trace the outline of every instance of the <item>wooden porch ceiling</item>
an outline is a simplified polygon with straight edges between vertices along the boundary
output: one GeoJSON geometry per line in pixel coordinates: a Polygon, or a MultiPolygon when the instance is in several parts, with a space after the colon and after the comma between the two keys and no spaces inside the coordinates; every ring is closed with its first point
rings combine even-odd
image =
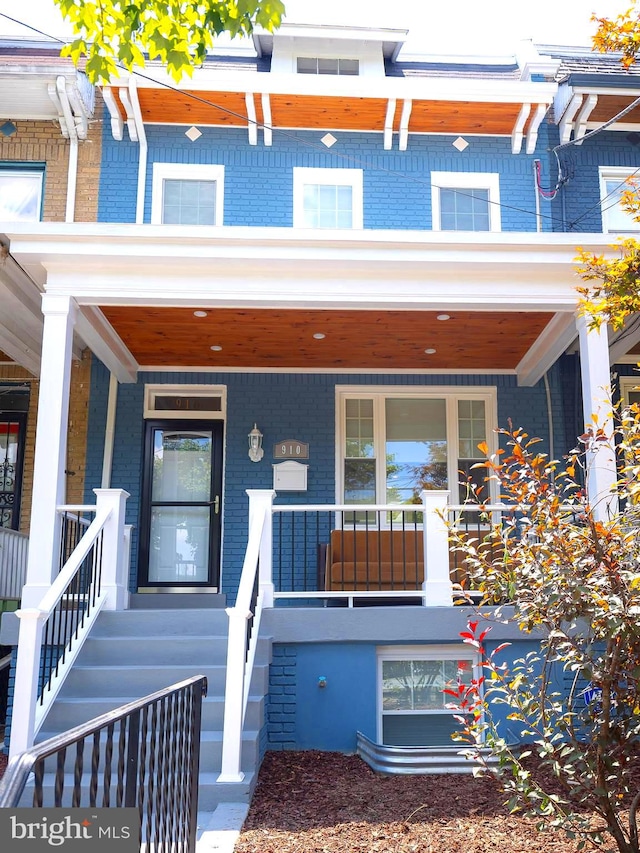
{"type": "Polygon", "coordinates": [[[152,367],[175,367],[300,368],[512,370],[516,367],[554,315],[549,312],[485,312],[451,311],[449,320],[438,320],[436,316],[445,312],[425,311],[250,309],[214,308],[210,309],[103,306],[103,313],[140,365],[152,367]],[[194,310],[206,310],[206,317],[195,317],[194,310]],[[425,353],[425,349],[434,349],[435,353],[425,353]],[[317,333],[326,336],[317,340],[317,333]]]}
{"type": "MultiPolygon", "coordinates": [[[[270,94],[271,123],[272,127],[335,130],[384,131],[389,99],[377,97],[326,96],[270,94]]],[[[247,107],[244,92],[168,91],[163,89],[139,88],[138,95],[143,121],[149,123],[213,126],[247,126],[247,107]]],[[[458,134],[465,133],[511,135],[521,110],[521,102],[508,103],[437,100],[413,100],[408,127],[408,132],[458,134]]],[[[403,102],[398,100],[393,119],[393,131],[399,133],[403,102]]],[[[261,125],[264,121],[260,96],[254,97],[257,122],[261,125]]]]}

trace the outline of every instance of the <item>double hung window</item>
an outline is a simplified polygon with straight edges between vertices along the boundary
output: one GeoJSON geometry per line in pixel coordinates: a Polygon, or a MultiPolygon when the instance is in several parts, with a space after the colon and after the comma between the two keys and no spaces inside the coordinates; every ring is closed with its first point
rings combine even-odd
{"type": "Polygon", "coordinates": [[[333,169],[294,167],[294,227],[320,229],[354,229],[363,227],[363,179],[362,170],[354,169],[333,169]]]}
{"type": "Polygon", "coordinates": [[[499,175],[489,173],[465,173],[431,172],[432,192],[432,230],[451,231],[487,232],[501,230],[499,188],[499,175]]]}
{"type": "Polygon", "coordinates": [[[223,199],[224,167],[219,165],[204,165],[155,163],[153,169],[152,208],[151,220],[153,224],[194,225],[223,225],[223,199]]]}

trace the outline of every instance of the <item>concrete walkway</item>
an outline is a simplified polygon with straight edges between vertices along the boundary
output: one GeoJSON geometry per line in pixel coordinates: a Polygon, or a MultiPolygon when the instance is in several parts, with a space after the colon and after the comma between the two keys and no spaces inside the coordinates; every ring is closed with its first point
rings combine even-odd
{"type": "Polygon", "coordinates": [[[198,813],[198,831],[196,845],[196,853],[232,853],[249,808],[249,804],[243,803],[224,802],[218,805],[214,812],[198,813]]]}

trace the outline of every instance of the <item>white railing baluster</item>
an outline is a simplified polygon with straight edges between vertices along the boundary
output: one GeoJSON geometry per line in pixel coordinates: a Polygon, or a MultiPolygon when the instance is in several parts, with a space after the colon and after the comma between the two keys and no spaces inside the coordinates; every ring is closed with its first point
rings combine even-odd
{"type": "Polygon", "coordinates": [[[28,536],[12,529],[0,528],[0,599],[20,599],[22,588],[26,579],[28,536]]]}

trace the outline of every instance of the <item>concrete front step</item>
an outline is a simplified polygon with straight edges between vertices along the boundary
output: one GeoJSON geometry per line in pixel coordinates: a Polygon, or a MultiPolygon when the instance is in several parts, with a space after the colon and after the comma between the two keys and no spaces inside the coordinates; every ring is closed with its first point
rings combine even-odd
{"type": "MultiPolygon", "coordinates": [[[[235,783],[217,783],[219,772],[200,772],[199,779],[198,812],[212,812],[220,802],[249,802],[257,780],[257,773],[247,770],[242,781],[235,783]]],[[[74,779],[73,774],[66,773],[63,779],[64,783],[62,798],[62,807],[71,807],[73,793],[74,779]]],[[[43,778],[43,785],[45,793],[44,806],[48,807],[53,805],[53,795],[55,778],[53,773],[46,773],[43,778]]],[[[28,808],[33,806],[33,783],[28,783],[18,806],[28,808]]],[[[81,786],[81,806],[89,806],[89,781],[86,777],[84,782],[81,786]]],[[[112,804],[116,799],[116,778],[113,774],[110,792],[112,804]]],[[[102,785],[98,783],[97,807],[101,807],[103,792],[102,785]]]]}
{"type": "MultiPolygon", "coordinates": [[[[126,703],[132,701],[132,697],[115,696],[110,698],[100,697],[58,697],[44,723],[48,737],[89,721],[126,703]]],[[[211,730],[222,730],[224,711],[224,698],[220,696],[208,696],[203,699],[202,712],[202,731],[211,730]]],[[[264,718],[264,697],[255,695],[249,697],[245,721],[245,727],[250,730],[258,730],[262,726],[264,718]]],[[[46,739],[43,734],[38,740],[46,739]]]]}
{"type": "MultiPolygon", "coordinates": [[[[209,665],[226,665],[227,651],[227,636],[197,635],[168,637],[164,635],[159,636],[147,635],[144,639],[127,636],[96,636],[92,634],[87,638],[78,658],[78,664],[82,666],[91,665],[146,665],[158,662],[160,648],[162,664],[167,665],[184,665],[193,668],[194,661],[209,665]]],[[[261,639],[258,644],[257,653],[257,661],[269,658],[269,640],[261,639]]]]}
{"type": "Polygon", "coordinates": [[[164,637],[187,636],[226,636],[228,632],[228,616],[224,609],[155,610],[154,610],[102,611],[91,633],[92,637],[110,636],[125,637],[146,637],[160,635],[164,637]]]}
{"type": "MultiPolygon", "coordinates": [[[[119,665],[109,666],[74,666],[67,677],[60,691],[59,697],[119,696],[129,697],[128,701],[141,697],[179,682],[194,675],[203,675],[207,677],[209,695],[224,695],[226,676],[226,667],[222,665],[212,666],[201,666],[195,663],[187,668],[183,665],[166,666],[153,664],[130,666],[119,665]]],[[[255,664],[251,684],[251,692],[266,695],[268,688],[268,664],[255,664]]]]}

